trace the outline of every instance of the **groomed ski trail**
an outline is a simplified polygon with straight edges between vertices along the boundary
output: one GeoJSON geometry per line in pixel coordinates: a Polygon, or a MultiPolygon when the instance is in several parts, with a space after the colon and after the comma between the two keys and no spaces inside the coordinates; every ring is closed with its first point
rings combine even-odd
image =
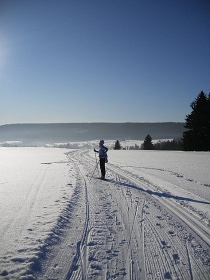
{"type": "Polygon", "coordinates": [[[131,172],[122,170],[113,164],[107,164],[107,181],[98,180],[93,177],[93,171],[96,165],[96,160],[90,155],[90,151],[79,150],[68,153],[69,163],[76,178],[75,193],[70,203],[69,222],[60,241],[49,253],[47,258],[42,267],[42,271],[37,279],[161,279],[209,279],[210,256],[209,249],[210,236],[207,227],[194,216],[190,215],[185,208],[180,208],[180,204],[173,197],[169,199],[155,186],[142,177],[134,176],[131,172]]]}

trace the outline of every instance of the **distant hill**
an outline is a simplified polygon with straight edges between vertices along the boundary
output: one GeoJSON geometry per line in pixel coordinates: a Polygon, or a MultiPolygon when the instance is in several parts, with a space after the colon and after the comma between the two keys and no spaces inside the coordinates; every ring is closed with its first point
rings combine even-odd
{"type": "Polygon", "coordinates": [[[99,139],[110,140],[122,140],[126,139],[139,140],[144,140],[147,134],[151,135],[152,139],[173,139],[182,137],[182,134],[184,130],[184,123],[167,122],[163,123],[67,123],[45,124],[13,124],[0,126],[0,142],[9,141],[21,141],[25,145],[36,145],[51,144],[61,142],[83,141],[87,141],[99,139]]]}

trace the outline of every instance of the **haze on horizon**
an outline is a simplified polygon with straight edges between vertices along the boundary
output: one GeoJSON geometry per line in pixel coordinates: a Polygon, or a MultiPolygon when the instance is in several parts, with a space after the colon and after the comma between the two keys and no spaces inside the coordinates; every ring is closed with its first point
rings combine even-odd
{"type": "Polygon", "coordinates": [[[210,74],[210,4],[208,0],[177,1],[133,0],[82,1],[52,0],[10,1],[1,0],[0,6],[0,125],[14,123],[69,123],[104,122],[184,122],[186,115],[191,111],[190,106],[201,90],[208,94],[210,90],[209,78],[210,74]]]}

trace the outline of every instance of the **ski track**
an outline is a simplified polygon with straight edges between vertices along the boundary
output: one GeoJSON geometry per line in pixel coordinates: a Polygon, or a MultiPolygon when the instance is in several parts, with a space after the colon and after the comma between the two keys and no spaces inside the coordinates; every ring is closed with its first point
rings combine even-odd
{"type": "Polygon", "coordinates": [[[69,221],[65,226],[65,230],[58,244],[49,249],[43,262],[41,272],[36,274],[36,279],[144,279],[209,279],[210,267],[210,254],[209,250],[210,238],[209,229],[206,224],[191,213],[175,199],[171,199],[161,195],[160,189],[143,178],[123,170],[112,164],[107,164],[107,180],[103,181],[95,178],[99,171],[93,172],[97,160],[90,156],[89,151],[80,151],[68,152],[68,157],[77,179],[74,193],[69,206],[69,221]]]}

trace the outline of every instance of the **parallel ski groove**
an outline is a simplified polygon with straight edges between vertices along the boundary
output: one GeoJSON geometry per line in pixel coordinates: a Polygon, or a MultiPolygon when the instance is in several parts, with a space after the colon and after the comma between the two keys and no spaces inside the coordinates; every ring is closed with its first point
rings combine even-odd
{"type": "Polygon", "coordinates": [[[107,181],[103,181],[95,179],[92,173],[96,164],[96,160],[90,158],[87,151],[77,151],[71,154],[71,160],[75,162],[78,175],[83,181],[83,187],[85,188],[84,199],[86,212],[84,216],[84,228],[77,246],[77,251],[72,264],[70,267],[66,280],[84,279],[123,279],[127,280],[136,279],[199,279],[199,276],[206,280],[209,268],[203,265],[201,261],[195,254],[197,247],[192,247],[193,241],[197,241],[207,249],[209,245],[210,235],[204,225],[193,216],[186,213],[186,209],[181,210],[177,209],[178,204],[175,200],[169,199],[165,199],[161,196],[161,192],[153,185],[142,177],[134,176],[131,172],[122,170],[112,164],[107,164],[107,181]],[[87,177],[87,173],[92,175],[87,177]]]}
{"type": "MultiPolygon", "coordinates": [[[[166,200],[163,196],[161,199],[156,196],[155,195],[155,199],[159,201],[161,204],[170,209],[170,211],[174,212],[174,214],[179,216],[189,227],[199,235],[208,246],[210,246],[210,233],[208,229],[203,225],[203,223],[181,209],[174,206],[174,202],[169,201],[171,200],[166,200]],[[200,235],[200,231],[202,231],[202,235],[200,235]],[[197,228],[199,228],[199,232],[198,233],[197,228]],[[196,227],[192,226],[195,225],[196,227]]],[[[123,177],[127,179],[135,185],[138,186],[142,186],[138,189],[141,190],[141,188],[143,188],[145,192],[146,190],[151,189],[151,186],[145,185],[145,183],[140,180],[133,178],[132,175],[127,172],[122,171],[118,168],[111,166],[110,170],[119,174],[123,177]]],[[[153,188],[152,191],[154,190],[153,188]]]]}

